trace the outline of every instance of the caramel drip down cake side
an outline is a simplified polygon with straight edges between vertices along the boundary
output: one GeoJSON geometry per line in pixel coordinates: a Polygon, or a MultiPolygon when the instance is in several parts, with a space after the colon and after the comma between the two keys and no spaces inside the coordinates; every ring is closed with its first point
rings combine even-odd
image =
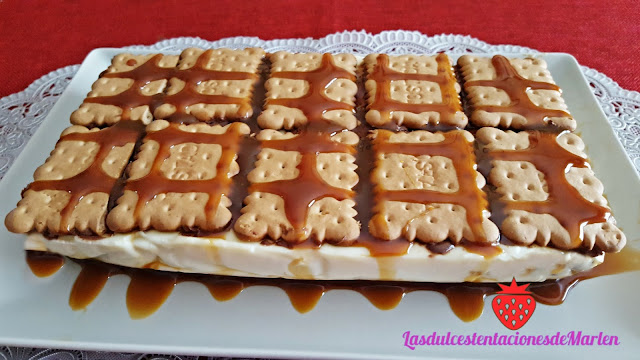
{"type": "Polygon", "coordinates": [[[258,71],[265,51],[257,48],[250,48],[242,50],[220,49],[205,50],[194,48],[190,48],[183,51],[180,56],[156,54],[146,55],[118,54],[113,60],[111,65],[92,86],[91,90],[80,107],[71,116],[72,123],[88,126],[100,126],[111,125],[123,120],[134,120],[148,124],[154,119],[162,119],[178,122],[210,122],[228,120],[234,121],[248,119],[252,114],[251,101],[254,87],[259,78],[258,71]]]}
{"type": "Polygon", "coordinates": [[[564,250],[598,250],[608,252],[618,251],[625,245],[626,237],[616,226],[603,193],[603,184],[596,178],[587,161],[583,142],[577,135],[566,132],[559,134],[535,131],[515,132],[483,127],[477,133],[477,140],[482,154],[491,163],[487,179],[495,190],[492,196],[492,211],[503,235],[513,242],[522,245],[552,246],[564,250]]]}
{"type": "Polygon", "coordinates": [[[499,55],[490,58],[465,55],[459,58],[458,63],[464,82],[464,86],[471,109],[471,120],[474,125],[518,129],[575,130],[576,122],[569,113],[561,93],[561,89],[556,85],[548,69],[545,60],[538,58],[509,58],[499,55]]]}
{"type": "Polygon", "coordinates": [[[459,96],[460,86],[457,82],[449,58],[444,54],[429,56],[406,55],[402,56],[391,56],[384,54],[369,54],[364,60],[366,79],[365,85],[368,105],[365,117],[367,122],[373,127],[394,129],[401,126],[410,129],[441,129],[464,128],[467,124],[468,120],[463,111],[459,96]]]}
{"type": "Polygon", "coordinates": [[[473,137],[470,132],[460,130],[434,133],[423,131],[393,133],[387,130],[376,130],[373,134],[373,148],[375,156],[375,168],[371,175],[371,180],[374,186],[375,205],[374,214],[369,223],[369,230],[373,236],[386,240],[392,240],[403,237],[410,241],[417,240],[426,243],[438,243],[447,240],[455,244],[459,243],[463,240],[479,244],[492,244],[498,241],[498,229],[489,219],[488,205],[486,194],[481,190],[485,183],[484,177],[475,170],[476,165],[473,150],[473,137]]]}

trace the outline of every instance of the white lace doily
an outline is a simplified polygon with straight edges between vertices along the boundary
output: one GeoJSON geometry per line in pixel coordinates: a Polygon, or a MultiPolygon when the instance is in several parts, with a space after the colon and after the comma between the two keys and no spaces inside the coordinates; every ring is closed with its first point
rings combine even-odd
{"type": "MultiPolygon", "coordinates": [[[[149,46],[139,45],[122,48],[126,50],[140,49],[161,51],[180,50],[190,47],[212,48],[221,47],[237,48],[252,47],[261,47],[270,52],[282,50],[294,52],[318,52],[366,54],[374,52],[383,52],[391,54],[416,53],[434,53],[443,51],[460,53],[464,52],[487,53],[492,52],[525,53],[536,53],[533,49],[510,45],[491,45],[471,37],[459,35],[444,35],[429,36],[416,32],[397,30],[374,35],[361,31],[350,31],[332,34],[320,39],[281,39],[265,41],[255,37],[235,37],[213,41],[184,37],[165,40],[149,46]]],[[[80,65],[73,65],[53,71],[37,80],[23,91],[0,99],[0,178],[4,175],[75,74],[80,65]]],[[[635,167],[640,175],[640,92],[624,90],[614,81],[598,71],[582,66],[582,70],[617,136],[635,167]]],[[[195,356],[169,356],[146,354],[121,354],[78,351],[49,350],[28,348],[0,347],[0,359],[42,359],[46,358],[126,360],[133,359],[195,359],[195,356]]]]}

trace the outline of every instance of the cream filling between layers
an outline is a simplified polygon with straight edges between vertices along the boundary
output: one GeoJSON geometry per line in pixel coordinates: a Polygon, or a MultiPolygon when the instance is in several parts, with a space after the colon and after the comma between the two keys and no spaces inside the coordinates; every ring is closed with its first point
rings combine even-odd
{"type": "Polygon", "coordinates": [[[194,273],[252,277],[274,277],[294,279],[331,280],[387,280],[431,282],[508,282],[514,277],[521,282],[535,282],[564,277],[593,268],[603,262],[604,254],[594,257],[570,251],[563,251],[551,248],[501,245],[502,253],[489,259],[458,246],[446,254],[435,254],[415,243],[405,255],[377,257],[371,255],[368,249],[356,246],[342,247],[327,244],[315,249],[289,248],[239,240],[232,231],[225,234],[225,238],[192,237],[176,233],[149,231],[115,235],[95,240],[89,240],[76,236],[65,236],[50,240],[37,233],[29,234],[25,243],[26,250],[47,251],[79,259],[95,259],[108,263],[137,268],[149,267],[160,270],[194,273]]]}

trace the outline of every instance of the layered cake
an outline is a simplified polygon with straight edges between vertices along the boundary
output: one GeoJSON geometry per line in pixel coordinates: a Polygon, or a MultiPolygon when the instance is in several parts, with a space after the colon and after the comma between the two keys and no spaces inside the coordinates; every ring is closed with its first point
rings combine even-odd
{"type": "Polygon", "coordinates": [[[327,280],[357,279],[438,282],[472,282],[539,281],[569,276],[601,264],[606,252],[618,252],[627,241],[611,215],[602,187],[591,170],[580,138],[571,132],[577,124],[570,114],[542,58],[517,59],[464,56],[458,60],[460,84],[450,58],[446,54],[394,56],[374,53],[359,61],[354,55],[267,53],[260,49],[189,49],[179,55],[117,55],[97,80],[82,105],[71,116],[72,125],[63,132],[54,150],[23,192],[22,199],[4,221],[9,231],[27,234],[25,249],[52,252],[75,258],[89,258],[130,267],[209,274],[327,280]],[[264,77],[264,104],[258,104],[262,87],[264,77]],[[356,99],[360,83],[365,95],[356,99]]]}

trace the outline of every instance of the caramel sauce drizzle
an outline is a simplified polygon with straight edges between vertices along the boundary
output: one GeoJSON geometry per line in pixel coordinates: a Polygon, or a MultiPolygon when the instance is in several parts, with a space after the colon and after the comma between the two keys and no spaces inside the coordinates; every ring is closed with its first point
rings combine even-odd
{"type": "MultiPolygon", "coordinates": [[[[184,123],[196,122],[194,117],[188,113],[188,107],[197,104],[233,104],[239,106],[239,117],[243,119],[249,118],[253,110],[248,96],[240,98],[223,95],[217,95],[203,94],[197,91],[197,85],[203,81],[220,80],[257,80],[259,75],[246,72],[224,71],[217,71],[206,69],[206,65],[210,61],[212,54],[211,48],[200,55],[192,68],[180,69],[176,67],[167,68],[158,66],[163,54],[155,55],[145,62],[132,70],[121,72],[104,72],[101,77],[108,78],[127,78],[135,80],[130,88],[118,94],[109,96],[87,97],[83,102],[117,106],[123,109],[122,120],[129,120],[132,109],[141,106],[148,105],[153,114],[160,105],[169,104],[174,106],[176,111],[165,120],[184,123]],[[172,78],[179,79],[185,83],[183,89],[174,94],[162,93],[149,96],[141,94],[141,89],[151,82],[172,78]]],[[[170,87],[166,85],[165,92],[170,87]]]]}
{"type": "Polygon", "coordinates": [[[338,110],[345,110],[354,111],[354,106],[349,104],[331,99],[325,94],[325,90],[331,83],[340,78],[355,81],[355,75],[344,69],[336,66],[331,55],[332,54],[323,54],[320,67],[314,70],[306,72],[290,71],[285,71],[275,72],[271,74],[271,78],[282,78],[306,81],[309,87],[307,93],[301,97],[297,98],[267,98],[266,105],[278,105],[301,110],[307,118],[307,122],[306,131],[332,132],[340,130],[330,124],[322,118],[323,114],[329,111],[338,110]]]}
{"type": "Polygon", "coordinates": [[[83,171],[70,178],[58,180],[38,180],[30,184],[24,191],[32,190],[34,191],[55,190],[68,192],[70,196],[69,201],[61,211],[60,223],[58,233],[63,234],[69,234],[74,231],[73,224],[69,224],[69,218],[82,198],[92,193],[103,193],[110,194],[120,176],[112,178],[103,171],[103,162],[114,148],[137,142],[142,133],[141,125],[127,123],[119,123],[111,127],[102,130],[82,133],[72,133],[62,136],[58,142],[67,141],[74,141],[93,142],[99,145],[98,151],[91,165],[83,171]]]}
{"type": "Polygon", "coordinates": [[[556,85],[549,83],[529,80],[519,75],[517,71],[511,64],[507,58],[501,55],[492,56],[492,64],[496,72],[496,79],[492,80],[476,80],[465,83],[465,89],[475,86],[493,87],[505,91],[511,100],[511,104],[507,106],[499,106],[487,105],[475,106],[475,111],[514,113],[522,116],[526,119],[528,128],[543,127],[546,125],[545,120],[550,117],[564,117],[571,118],[570,114],[561,110],[546,109],[534,104],[526,93],[530,90],[552,90],[560,92],[560,88],[556,85]]]}
{"type": "Polygon", "coordinates": [[[454,86],[456,79],[448,58],[445,54],[441,53],[436,56],[437,68],[437,75],[427,74],[405,73],[399,72],[390,68],[389,63],[389,56],[385,54],[379,54],[376,59],[377,63],[373,71],[368,75],[368,79],[376,81],[376,89],[374,101],[369,105],[369,110],[375,110],[379,111],[386,122],[390,121],[393,111],[399,111],[416,113],[431,112],[438,112],[440,115],[440,122],[445,123],[452,122],[455,114],[462,111],[462,106],[458,98],[458,94],[454,86]],[[442,96],[442,103],[430,104],[409,104],[394,100],[390,95],[391,89],[391,81],[406,80],[427,81],[437,83],[440,88],[442,96]]]}
{"type": "MultiPolygon", "coordinates": [[[[121,117],[124,120],[129,120],[131,115],[131,110],[137,107],[150,104],[154,96],[159,99],[163,95],[161,94],[150,96],[143,95],[140,91],[146,85],[151,82],[159,80],[169,79],[174,68],[164,68],[159,66],[159,62],[164,55],[158,53],[134,69],[124,72],[105,72],[100,75],[104,78],[126,78],[133,79],[133,83],[129,88],[122,92],[114,95],[106,96],[86,97],[83,103],[92,103],[106,105],[111,105],[119,107],[123,110],[121,117]]],[[[131,64],[131,58],[127,65],[131,64]]]]}
{"type": "MultiPolygon", "coordinates": [[[[371,181],[359,181],[354,188],[356,194],[354,198],[356,203],[355,208],[357,212],[356,219],[361,225],[360,234],[356,242],[351,246],[357,246],[364,247],[369,251],[370,255],[376,258],[380,269],[387,268],[386,263],[388,257],[407,254],[413,244],[404,238],[400,238],[393,240],[385,240],[374,237],[370,232],[368,224],[373,215],[373,211],[375,203],[372,195],[374,186],[371,181]]],[[[368,179],[374,168],[376,159],[371,138],[367,134],[372,128],[365,122],[355,129],[360,133],[360,140],[356,157],[357,172],[359,179],[368,179]]],[[[381,278],[388,278],[393,277],[381,270],[381,278]]],[[[357,99],[364,103],[364,94],[361,93],[357,99]]],[[[363,112],[364,106],[359,106],[359,111],[363,112]]]]}
{"type": "Polygon", "coordinates": [[[351,146],[332,141],[330,134],[338,130],[321,116],[328,111],[337,110],[348,110],[353,111],[353,106],[348,104],[330,99],[325,93],[325,89],[335,80],[341,78],[355,80],[355,76],[346,70],[336,66],[330,54],[323,54],[320,67],[312,71],[307,72],[285,71],[272,73],[272,78],[284,78],[302,80],[306,81],[309,87],[307,93],[299,98],[289,98],[267,99],[266,105],[278,105],[300,109],[307,118],[307,125],[301,133],[290,139],[261,141],[263,147],[286,151],[295,151],[300,153],[301,157],[298,165],[299,175],[294,179],[252,184],[249,191],[270,193],[280,196],[284,200],[286,217],[294,228],[296,239],[302,240],[308,236],[309,231],[306,227],[306,220],[309,208],[317,201],[326,197],[332,197],[338,200],[343,200],[353,197],[353,191],[334,187],[324,182],[317,171],[317,155],[321,153],[355,153],[355,149],[351,146]]]}
{"type": "Polygon", "coordinates": [[[232,182],[229,173],[231,165],[237,154],[242,135],[240,131],[241,123],[231,123],[224,134],[196,133],[179,130],[179,124],[172,123],[166,128],[158,131],[148,132],[144,141],[154,141],[159,144],[159,148],[150,170],[143,178],[127,180],[124,189],[136,192],[138,199],[134,214],[134,218],[139,218],[141,212],[146,204],[159,194],[168,193],[204,193],[209,195],[205,208],[205,215],[208,220],[212,220],[215,216],[222,195],[229,195],[230,187],[232,182]],[[216,166],[216,174],[213,178],[204,180],[174,180],[168,179],[162,174],[161,167],[165,160],[169,158],[172,146],[184,143],[207,144],[216,144],[221,146],[222,154],[216,166]]]}
{"type": "Polygon", "coordinates": [[[263,146],[284,151],[297,151],[302,155],[298,166],[299,176],[293,179],[252,184],[249,192],[264,192],[274,194],[283,198],[287,217],[296,231],[296,238],[301,239],[307,237],[308,229],[305,228],[305,220],[309,209],[316,201],[326,197],[332,197],[340,201],[353,197],[353,191],[334,187],[324,182],[317,171],[317,155],[321,153],[332,153],[336,152],[355,153],[355,148],[332,141],[329,134],[323,133],[305,132],[291,139],[262,141],[263,146]]]}
{"type": "Polygon", "coordinates": [[[552,133],[545,133],[536,131],[529,134],[530,148],[523,150],[498,150],[488,151],[487,154],[492,161],[498,160],[509,161],[526,161],[532,163],[536,169],[544,174],[548,189],[549,197],[544,201],[511,201],[502,198],[492,203],[498,208],[498,213],[505,215],[512,210],[520,210],[538,214],[551,214],[568,231],[572,244],[572,248],[578,248],[582,243],[584,226],[593,223],[605,222],[610,214],[610,210],[587,200],[568,182],[565,175],[572,167],[583,168],[589,167],[587,160],[568,151],[558,144],[556,139],[559,135],[552,133]]]}
{"type": "MultiPolygon", "coordinates": [[[[381,205],[386,201],[394,201],[425,204],[442,203],[449,203],[458,205],[465,208],[467,222],[474,237],[468,240],[477,243],[486,243],[487,239],[482,226],[483,220],[483,211],[489,207],[486,195],[477,185],[476,181],[477,175],[475,168],[475,157],[472,146],[460,132],[447,132],[441,133],[445,138],[442,142],[434,143],[390,143],[389,139],[394,133],[387,130],[379,130],[377,137],[373,140],[374,150],[377,154],[399,153],[417,156],[425,155],[446,157],[452,160],[458,181],[458,191],[451,193],[446,193],[424,189],[386,191],[381,185],[376,184],[374,188],[376,203],[375,215],[372,219],[373,226],[386,228],[387,224],[382,213],[381,205]]],[[[375,161],[380,161],[380,157],[375,161]]]]}

